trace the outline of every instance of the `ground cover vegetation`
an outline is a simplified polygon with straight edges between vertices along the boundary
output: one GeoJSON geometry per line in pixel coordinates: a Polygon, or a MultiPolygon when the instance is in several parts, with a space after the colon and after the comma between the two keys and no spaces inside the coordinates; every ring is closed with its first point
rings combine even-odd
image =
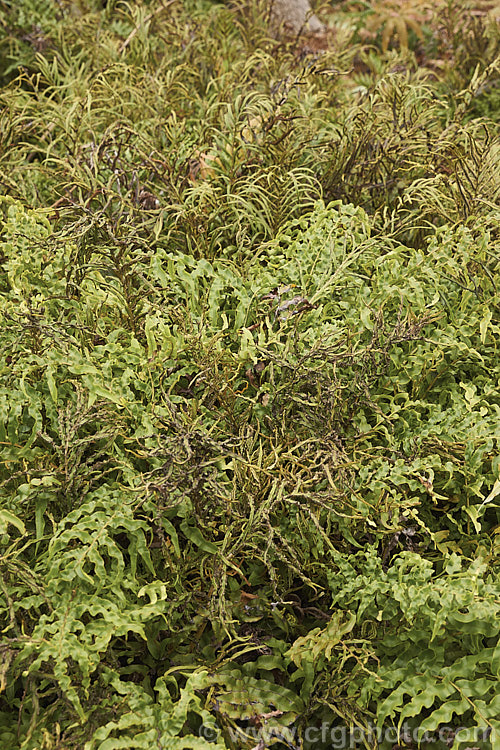
{"type": "Polygon", "coordinates": [[[314,7],[328,30],[291,39],[270,39],[267,6],[253,3],[0,0],[0,446],[0,621],[0,743],[3,748],[112,750],[116,748],[332,748],[331,736],[308,732],[311,727],[357,727],[360,746],[394,746],[369,728],[405,727],[399,747],[499,748],[500,512],[499,276],[498,5],[461,2],[352,2],[314,7]]]}

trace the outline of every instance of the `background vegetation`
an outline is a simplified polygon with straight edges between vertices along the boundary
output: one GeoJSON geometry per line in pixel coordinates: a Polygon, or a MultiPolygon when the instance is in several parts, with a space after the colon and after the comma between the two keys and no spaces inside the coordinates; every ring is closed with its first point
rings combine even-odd
{"type": "Polygon", "coordinates": [[[0,0],[0,320],[0,479],[1,665],[0,740],[3,748],[46,749],[313,747],[306,727],[420,727],[399,746],[500,747],[500,600],[499,565],[500,430],[498,281],[499,109],[498,7],[460,1],[348,2],[316,9],[331,29],[325,34],[288,40],[269,39],[265,7],[255,3],[0,0]],[[459,726],[482,732],[472,740],[459,726]]]}

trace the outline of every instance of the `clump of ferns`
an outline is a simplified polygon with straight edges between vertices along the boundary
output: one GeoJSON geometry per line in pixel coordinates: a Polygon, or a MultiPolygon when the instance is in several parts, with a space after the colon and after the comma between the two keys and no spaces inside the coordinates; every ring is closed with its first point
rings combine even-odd
{"type": "Polygon", "coordinates": [[[427,0],[391,0],[387,2],[377,1],[373,3],[360,2],[346,3],[343,8],[356,11],[359,15],[358,27],[360,37],[365,41],[375,41],[380,44],[381,50],[385,53],[392,45],[407,50],[412,44],[412,38],[422,41],[433,18],[433,8],[427,0]]]}

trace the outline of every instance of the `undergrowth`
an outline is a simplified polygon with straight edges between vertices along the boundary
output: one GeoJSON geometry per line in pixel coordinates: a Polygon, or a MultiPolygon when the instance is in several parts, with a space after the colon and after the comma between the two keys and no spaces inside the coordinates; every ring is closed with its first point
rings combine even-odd
{"type": "Polygon", "coordinates": [[[0,404],[1,740],[4,747],[26,750],[144,748],[278,748],[375,747],[500,747],[499,423],[499,258],[498,31],[490,7],[477,5],[463,21],[466,3],[337,5],[322,10],[333,29],[320,39],[270,40],[264,6],[203,3],[0,0],[0,121],[0,404]]]}

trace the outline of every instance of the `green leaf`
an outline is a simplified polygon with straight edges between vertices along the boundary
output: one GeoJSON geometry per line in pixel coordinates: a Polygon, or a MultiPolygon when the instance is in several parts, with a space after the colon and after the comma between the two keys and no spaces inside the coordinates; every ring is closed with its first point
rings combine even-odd
{"type": "Polygon", "coordinates": [[[483,317],[480,322],[480,327],[481,343],[485,345],[486,341],[488,327],[492,319],[493,315],[492,311],[489,308],[485,313],[483,317]]]}
{"type": "Polygon", "coordinates": [[[9,511],[0,509],[0,533],[3,534],[7,532],[7,528],[9,524],[17,528],[21,535],[26,535],[26,529],[24,523],[16,516],[9,511]]]}
{"type": "Polygon", "coordinates": [[[190,526],[186,519],[180,523],[180,528],[188,540],[192,542],[197,547],[203,551],[212,554],[217,554],[219,550],[217,546],[211,542],[207,541],[203,536],[200,530],[196,527],[190,526]]]}

